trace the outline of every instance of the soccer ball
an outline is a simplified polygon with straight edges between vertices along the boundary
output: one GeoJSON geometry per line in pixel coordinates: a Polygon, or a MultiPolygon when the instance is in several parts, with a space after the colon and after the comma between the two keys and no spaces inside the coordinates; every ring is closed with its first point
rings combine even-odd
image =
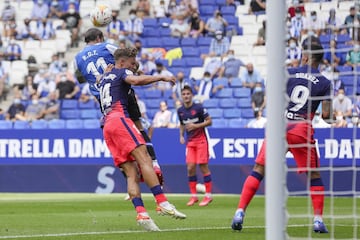
{"type": "Polygon", "coordinates": [[[196,191],[199,193],[205,193],[206,189],[205,190],[205,185],[201,183],[197,183],[196,186],[196,191]]]}
{"type": "Polygon", "coordinates": [[[109,24],[112,20],[112,12],[111,8],[107,5],[102,4],[98,4],[90,14],[90,19],[93,25],[97,27],[103,27],[109,24]]]}

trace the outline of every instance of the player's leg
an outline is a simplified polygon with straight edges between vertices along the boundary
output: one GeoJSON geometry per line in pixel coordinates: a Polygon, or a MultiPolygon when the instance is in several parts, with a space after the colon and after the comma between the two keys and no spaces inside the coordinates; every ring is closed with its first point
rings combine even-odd
{"type": "Polygon", "coordinates": [[[198,200],[196,187],[197,181],[196,166],[196,161],[195,157],[196,149],[194,146],[189,146],[189,143],[186,147],[186,162],[187,170],[188,184],[191,196],[189,202],[188,200],[187,206],[191,206],[195,204],[198,200]]]}
{"type": "Polygon", "coordinates": [[[138,179],[138,174],[137,169],[136,162],[132,161],[130,162],[126,162],[120,165],[124,172],[125,172],[127,180],[128,192],[131,198],[131,200],[134,206],[137,213],[137,218],[136,218],[138,225],[142,226],[145,230],[150,231],[159,231],[159,229],[152,219],[151,219],[144,206],[143,199],[142,201],[140,190],[138,179]]]}
{"type": "Polygon", "coordinates": [[[289,146],[289,150],[293,155],[299,169],[299,172],[305,172],[310,175],[310,194],[312,202],[314,215],[314,222],[313,231],[320,233],[327,233],[328,231],[324,223],[322,218],[324,205],[324,185],[321,178],[320,172],[315,169],[319,167],[319,160],[315,145],[315,141],[312,139],[308,142],[305,137],[297,135],[288,134],[287,139],[289,146]],[[290,147],[296,144],[304,145],[307,147],[290,147]],[[309,173],[308,169],[311,169],[309,173]]]}
{"type": "Polygon", "coordinates": [[[205,186],[205,196],[201,202],[200,201],[199,206],[206,206],[210,203],[212,202],[212,177],[207,163],[201,163],[203,164],[199,164],[200,171],[202,172],[204,184],[205,186]]]}
{"type": "Polygon", "coordinates": [[[143,124],[142,124],[140,119],[141,117],[141,113],[136,99],[134,90],[132,89],[131,88],[131,92],[128,96],[128,110],[130,118],[132,119],[136,126],[138,128],[146,143],[146,145],[149,155],[150,155],[153,162],[153,167],[155,171],[158,176],[161,186],[163,186],[163,175],[160,167],[158,163],[153,145],[150,138],[144,128],[143,124]]]}
{"type": "Polygon", "coordinates": [[[212,178],[210,170],[208,164],[210,156],[209,155],[209,151],[207,141],[206,143],[198,144],[196,147],[196,160],[199,165],[200,170],[203,176],[203,180],[205,185],[206,192],[205,190],[205,196],[201,202],[200,201],[199,206],[207,206],[211,201],[212,203],[212,178]]]}
{"type": "Polygon", "coordinates": [[[265,161],[266,141],[264,141],[257,157],[255,161],[256,162],[251,173],[246,179],[243,186],[241,196],[239,200],[237,209],[233,218],[231,226],[233,230],[238,230],[239,232],[242,228],[242,225],[244,220],[245,212],[247,207],[250,203],[256,193],[265,174],[265,161]]]}
{"type": "Polygon", "coordinates": [[[176,218],[180,218],[182,219],[186,218],[186,215],[178,211],[173,205],[168,202],[167,198],[164,193],[157,177],[155,173],[148,153],[145,145],[141,145],[134,149],[130,154],[135,158],[141,169],[142,175],[146,184],[147,184],[153,194],[160,209],[163,214],[172,216],[176,218]]]}

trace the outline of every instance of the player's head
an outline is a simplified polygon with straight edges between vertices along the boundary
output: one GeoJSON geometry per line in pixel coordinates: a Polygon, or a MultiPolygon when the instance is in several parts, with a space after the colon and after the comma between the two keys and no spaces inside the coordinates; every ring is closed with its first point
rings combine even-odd
{"type": "Polygon", "coordinates": [[[186,85],[182,88],[181,92],[181,96],[184,104],[187,105],[185,104],[190,104],[192,102],[193,92],[191,87],[187,85],[186,85]]]}
{"type": "Polygon", "coordinates": [[[311,45],[307,45],[303,46],[302,57],[302,64],[305,65],[307,64],[316,65],[316,66],[321,63],[322,59],[323,59],[324,51],[323,47],[319,44],[313,43],[311,45]]]}
{"type": "Polygon", "coordinates": [[[115,63],[116,67],[122,68],[126,68],[132,70],[136,69],[136,66],[137,62],[135,58],[137,54],[137,49],[132,47],[127,47],[129,48],[120,48],[115,51],[114,54],[115,63]]]}
{"type": "Polygon", "coordinates": [[[94,43],[103,42],[104,40],[104,36],[102,31],[96,28],[91,28],[87,30],[84,36],[85,36],[85,41],[87,44],[90,43],[94,43]]]}

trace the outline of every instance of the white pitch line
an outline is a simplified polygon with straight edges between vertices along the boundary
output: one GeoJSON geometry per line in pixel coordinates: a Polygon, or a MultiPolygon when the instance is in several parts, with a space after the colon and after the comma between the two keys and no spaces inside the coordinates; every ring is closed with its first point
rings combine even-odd
{"type": "MultiPolygon", "coordinates": [[[[130,230],[125,230],[121,231],[117,231],[97,232],[89,232],[69,233],[47,234],[22,235],[4,236],[0,236],[0,239],[7,239],[26,238],[34,238],[57,237],[76,236],[93,235],[114,234],[125,234],[140,233],[145,232],[147,231],[140,230],[136,231],[130,230]]],[[[228,227],[213,227],[191,228],[184,228],[166,229],[162,229],[161,232],[178,232],[184,231],[205,230],[218,230],[227,229],[231,231],[232,231],[230,226],[228,227]]],[[[265,228],[265,226],[246,226],[247,229],[261,229],[265,228]]],[[[304,227],[309,226],[311,225],[290,225],[286,227],[304,227]]]]}

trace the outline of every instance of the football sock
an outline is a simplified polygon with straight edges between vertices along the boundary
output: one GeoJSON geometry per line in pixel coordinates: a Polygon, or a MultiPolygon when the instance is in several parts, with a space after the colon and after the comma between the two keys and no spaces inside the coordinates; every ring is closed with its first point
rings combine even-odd
{"type": "Polygon", "coordinates": [[[196,175],[194,176],[188,176],[188,183],[191,195],[193,196],[197,196],[196,186],[197,182],[197,177],[196,175]]]}
{"type": "Polygon", "coordinates": [[[203,176],[204,183],[205,187],[205,191],[207,195],[207,196],[211,195],[212,191],[212,182],[211,173],[208,174],[203,176]]]}
{"type": "Polygon", "coordinates": [[[160,185],[157,185],[155,186],[150,189],[153,194],[155,198],[157,203],[159,204],[163,202],[167,201],[167,199],[160,185]]]}
{"type": "Polygon", "coordinates": [[[263,177],[262,175],[254,171],[252,171],[250,175],[247,178],[244,184],[239,202],[238,207],[239,208],[243,209],[245,211],[248,205],[252,199],[258,189],[263,177]]]}
{"type": "Polygon", "coordinates": [[[144,206],[143,200],[141,198],[135,197],[137,198],[133,198],[132,201],[133,204],[137,213],[141,213],[146,212],[146,210],[144,206]]]}
{"type": "Polygon", "coordinates": [[[152,160],[156,160],[156,155],[154,150],[153,145],[147,133],[145,132],[147,131],[142,130],[140,131],[146,143],[147,150],[152,159],[152,160]]]}
{"type": "Polygon", "coordinates": [[[324,202],[324,186],[321,178],[317,178],[315,179],[311,179],[310,186],[310,193],[313,206],[314,215],[317,215],[322,216],[323,212],[324,202]]]}

